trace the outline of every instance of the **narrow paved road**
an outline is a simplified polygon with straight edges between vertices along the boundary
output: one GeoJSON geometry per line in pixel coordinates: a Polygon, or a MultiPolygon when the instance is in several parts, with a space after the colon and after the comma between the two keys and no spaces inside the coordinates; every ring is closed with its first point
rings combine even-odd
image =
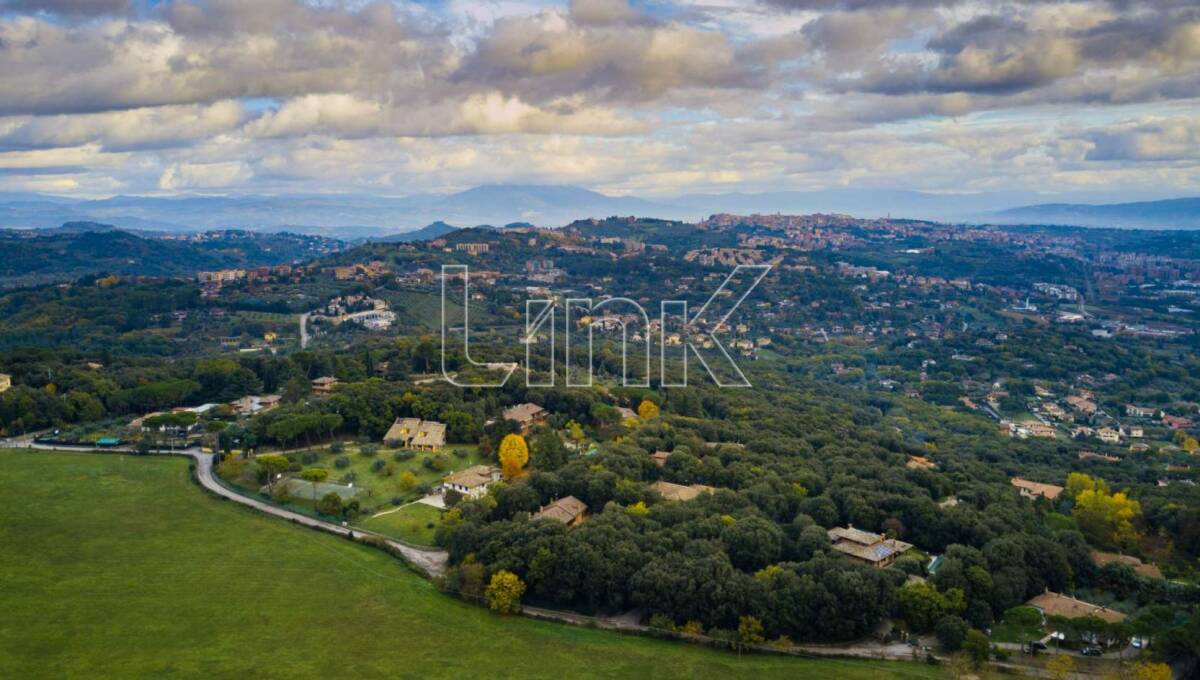
{"type": "Polygon", "coordinates": [[[394,551],[432,577],[444,574],[448,560],[448,555],[445,551],[420,549],[412,547],[381,535],[319,519],[281,508],[252,498],[232,490],[219,483],[215,478],[213,468],[213,455],[197,451],[186,451],[186,455],[192,456],[197,462],[196,472],[199,483],[207,489],[220,496],[258,510],[296,523],[330,532],[342,536],[364,537],[371,536],[383,541],[394,551]]]}

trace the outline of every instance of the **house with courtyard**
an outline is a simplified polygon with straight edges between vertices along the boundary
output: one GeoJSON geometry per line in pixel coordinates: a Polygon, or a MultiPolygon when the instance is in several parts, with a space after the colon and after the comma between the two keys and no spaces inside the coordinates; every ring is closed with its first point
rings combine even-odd
{"type": "Polygon", "coordinates": [[[433,451],[445,446],[446,427],[444,423],[433,421],[427,421],[416,418],[397,418],[384,436],[383,441],[387,446],[409,448],[418,450],[433,451]]]}
{"type": "Polygon", "coordinates": [[[451,491],[459,493],[468,498],[478,498],[485,495],[489,486],[500,479],[501,474],[498,467],[487,465],[476,465],[448,475],[443,480],[443,492],[451,491]]]}
{"type": "Polygon", "coordinates": [[[547,505],[540,507],[538,511],[531,516],[531,521],[546,519],[560,522],[570,527],[579,525],[586,519],[587,505],[573,495],[556,500],[547,505]]]}
{"type": "Polygon", "coordinates": [[[520,426],[520,430],[523,435],[527,435],[533,427],[545,421],[548,416],[548,412],[540,406],[532,403],[523,403],[506,409],[502,413],[502,417],[506,420],[514,421],[520,426]]]}
{"type": "Polygon", "coordinates": [[[826,531],[832,548],[851,558],[867,564],[878,569],[882,569],[892,565],[901,554],[911,549],[914,545],[895,539],[887,538],[879,534],[863,531],[850,526],[844,528],[836,527],[826,531]]]}

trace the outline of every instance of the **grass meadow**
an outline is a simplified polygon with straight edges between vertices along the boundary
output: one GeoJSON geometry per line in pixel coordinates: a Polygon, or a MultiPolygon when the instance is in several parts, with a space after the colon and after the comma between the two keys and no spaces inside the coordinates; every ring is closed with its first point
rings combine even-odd
{"type": "Polygon", "coordinates": [[[189,479],[187,460],[111,454],[82,454],[0,450],[0,620],[0,678],[168,679],[486,678],[840,678],[936,677],[936,668],[914,664],[800,659],[730,653],[554,623],[500,616],[446,596],[383,552],[280,521],[208,495],[189,479]]]}

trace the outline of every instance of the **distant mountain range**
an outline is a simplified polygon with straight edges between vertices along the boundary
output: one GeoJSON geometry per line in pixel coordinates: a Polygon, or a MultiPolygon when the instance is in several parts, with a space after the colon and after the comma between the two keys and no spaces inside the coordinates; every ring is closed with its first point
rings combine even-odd
{"type": "Polygon", "coordinates": [[[1111,227],[1165,229],[1200,229],[1200,197],[1153,201],[1097,205],[1055,203],[1026,206],[999,211],[990,217],[998,223],[1047,224],[1093,227],[1111,227]]]}
{"type": "Polygon", "coordinates": [[[1100,205],[1115,196],[1083,193],[1061,197],[1071,202],[1045,203],[1046,196],[1031,192],[939,194],[910,191],[849,188],[801,192],[690,194],[651,199],[628,196],[610,196],[578,187],[533,185],[481,186],[453,194],[420,194],[398,197],[359,194],[206,196],[119,196],[98,200],[83,200],[29,193],[0,193],[0,228],[43,229],[69,222],[100,222],[124,229],[170,232],[186,232],[233,228],[260,231],[290,231],[348,239],[361,238],[397,240],[427,225],[419,238],[437,237],[437,226],[527,223],[556,228],[581,218],[601,218],[615,215],[665,218],[694,221],[715,213],[843,213],[861,217],[888,216],[962,222],[1043,223],[1089,226],[1174,228],[1200,228],[1200,199],[1192,198],[1100,205]]]}

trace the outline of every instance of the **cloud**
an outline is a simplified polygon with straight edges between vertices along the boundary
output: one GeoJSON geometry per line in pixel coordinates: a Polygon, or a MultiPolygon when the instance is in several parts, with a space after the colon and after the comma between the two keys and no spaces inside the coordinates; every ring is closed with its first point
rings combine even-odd
{"type": "Polygon", "coordinates": [[[224,101],[209,105],[188,105],[142,108],[93,114],[41,116],[12,120],[6,125],[0,122],[0,149],[29,149],[66,147],[97,143],[105,151],[129,151],[165,148],[180,146],[234,130],[247,116],[240,104],[232,101],[224,101]]]}
{"type": "Polygon", "coordinates": [[[158,188],[165,190],[172,190],[206,188],[223,188],[247,182],[253,175],[253,171],[247,164],[238,161],[230,162],[206,163],[201,164],[191,163],[181,163],[172,165],[165,170],[159,179],[158,188]]]}
{"type": "Polygon", "coordinates": [[[1200,160],[1200,117],[1161,120],[1137,120],[1101,129],[1084,132],[1078,138],[1091,143],[1083,157],[1085,161],[1108,162],[1130,161],[1139,163],[1148,162],[1194,161],[1200,160]]]}
{"type": "Polygon", "coordinates": [[[862,184],[948,190],[1120,182],[1200,190],[1194,111],[1200,103],[1200,7],[1182,0],[1139,3],[1128,0],[781,0],[751,3],[734,0],[500,0],[489,4],[318,0],[175,0],[129,3],[112,0],[0,0],[0,170],[12,186],[72,185],[80,191],[299,190],[384,190],[396,193],[511,181],[576,183],[623,192],[783,189],[862,184]]]}
{"type": "Polygon", "coordinates": [[[9,11],[34,13],[39,12],[74,17],[88,17],[123,14],[131,8],[131,0],[0,0],[0,11],[9,11]]]}

